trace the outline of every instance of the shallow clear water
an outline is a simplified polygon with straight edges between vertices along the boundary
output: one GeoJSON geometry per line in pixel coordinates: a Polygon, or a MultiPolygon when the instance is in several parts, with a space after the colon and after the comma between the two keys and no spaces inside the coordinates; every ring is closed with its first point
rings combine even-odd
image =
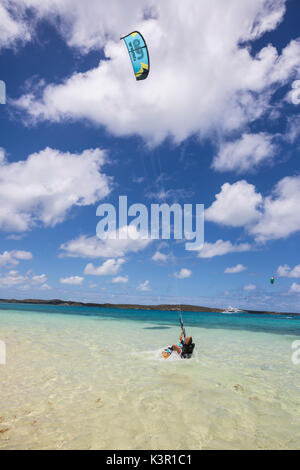
{"type": "Polygon", "coordinates": [[[0,366],[1,383],[0,424],[0,448],[5,449],[258,449],[278,449],[299,448],[300,428],[300,366],[292,363],[292,341],[300,339],[300,319],[296,317],[236,314],[228,315],[209,313],[184,313],[185,327],[196,344],[196,354],[192,360],[162,360],[160,354],[160,348],[177,341],[179,332],[177,314],[173,312],[18,305],[1,305],[0,314],[0,340],[5,341],[7,350],[7,364],[0,366]]]}

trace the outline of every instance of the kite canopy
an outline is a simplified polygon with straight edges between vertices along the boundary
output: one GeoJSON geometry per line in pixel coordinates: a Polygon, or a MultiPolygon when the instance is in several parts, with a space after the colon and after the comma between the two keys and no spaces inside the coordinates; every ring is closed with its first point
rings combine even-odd
{"type": "Polygon", "coordinates": [[[146,43],[141,33],[135,31],[121,38],[124,40],[127,47],[135,74],[136,80],[142,80],[146,79],[149,73],[150,67],[149,55],[146,43]]]}
{"type": "Polygon", "coordinates": [[[270,281],[272,285],[273,284],[274,284],[275,279],[273,278],[275,277],[271,277],[270,281]]]}

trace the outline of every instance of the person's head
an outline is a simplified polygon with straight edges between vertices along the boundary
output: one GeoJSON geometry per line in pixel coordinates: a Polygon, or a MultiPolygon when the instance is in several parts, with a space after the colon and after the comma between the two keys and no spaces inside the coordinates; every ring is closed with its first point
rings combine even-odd
{"type": "Polygon", "coordinates": [[[185,342],[187,345],[192,344],[192,337],[191,336],[187,336],[185,339],[185,342]]]}

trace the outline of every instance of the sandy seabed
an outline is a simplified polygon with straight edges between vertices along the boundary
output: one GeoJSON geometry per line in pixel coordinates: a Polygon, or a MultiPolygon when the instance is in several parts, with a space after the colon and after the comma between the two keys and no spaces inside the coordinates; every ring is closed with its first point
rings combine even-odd
{"type": "Polygon", "coordinates": [[[167,329],[152,329],[153,323],[74,315],[21,312],[13,311],[0,311],[0,339],[6,343],[7,364],[0,366],[0,449],[215,449],[296,449],[300,447],[300,366],[293,365],[291,344],[297,336],[237,330],[188,328],[198,348],[192,360],[164,360],[160,358],[160,347],[177,341],[179,329],[173,326],[167,329]]]}

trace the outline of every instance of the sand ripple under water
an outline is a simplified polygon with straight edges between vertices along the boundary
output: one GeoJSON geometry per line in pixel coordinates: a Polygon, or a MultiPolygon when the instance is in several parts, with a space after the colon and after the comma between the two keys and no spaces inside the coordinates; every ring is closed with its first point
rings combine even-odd
{"type": "Polygon", "coordinates": [[[153,329],[152,323],[96,317],[10,311],[0,311],[0,339],[7,344],[7,364],[0,367],[1,384],[0,425],[0,449],[286,449],[299,448],[300,436],[300,367],[291,362],[291,345],[297,336],[238,330],[188,327],[197,345],[196,357],[191,361],[162,360],[159,353],[160,348],[177,340],[179,328],[171,325],[168,329],[153,329]]]}

